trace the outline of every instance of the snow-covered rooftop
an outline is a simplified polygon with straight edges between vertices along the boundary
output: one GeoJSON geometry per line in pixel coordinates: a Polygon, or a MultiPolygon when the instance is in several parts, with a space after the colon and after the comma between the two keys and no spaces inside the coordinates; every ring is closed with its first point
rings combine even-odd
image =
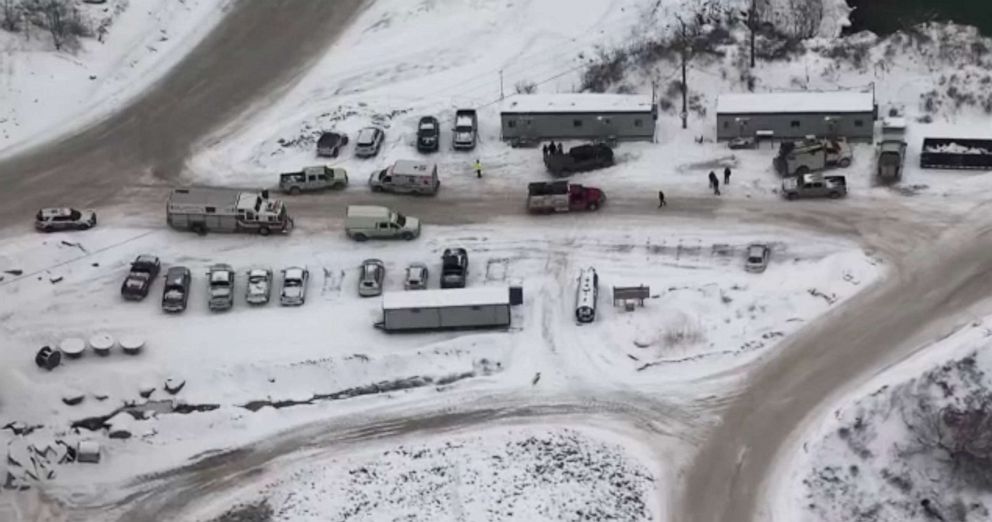
{"type": "Polygon", "coordinates": [[[412,291],[388,292],[383,294],[382,304],[384,310],[411,308],[433,308],[449,306],[474,306],[492,304],[509,304],[509,290],[507,286],[494,286],[492,287],[485,287],[454,289],[439,289],[412,291]]]}
{"type": "Polygon", "coordinates": [[[651,96],[589,93],[564,93],[562,94],[544,94],[516,95],[508,98],[501,104],[501,112],[508,113],[549,113],[564,112],[568,113],[585,112],[652,112],[652,103],[651,96]]]}
{"type": "Polygon", "coordinates": [[[800,92],[721,94],[718,98],[717,109],[718,114],[809,113],[837,113],[872,112],[874,108],[874,98],[872,93],[849,91],[819,92],[808,91],[800,92]]]}

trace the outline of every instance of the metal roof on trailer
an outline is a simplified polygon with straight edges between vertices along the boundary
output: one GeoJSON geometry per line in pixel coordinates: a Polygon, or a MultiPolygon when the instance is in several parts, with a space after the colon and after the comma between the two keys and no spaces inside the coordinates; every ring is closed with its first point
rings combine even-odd
{"type": "Polygon", "coordinates": [[[544,94],[516,95],[506,99],[501,106],[501,113],[625,113],[636,112],[651,113],[653,106],[651,97],[642,95],[601,94],[596,93],[566,93],[562,94],[544,94]]]}
{"type": "Polygon", "coordinates": [[[440,289],[394,292],[387,292],[383,294],[382,303],[383,310],[407,309],[416,308],[432,308],[462,306],[509,305],[509,288],[505,286],[469,288],[455,289],[440,289]]]}
{"type": "Polygon", "coordinates": [[[808,91],[804,92],[754,93],[723,94],[718,97],[717,108],[718,114],[781,114],[804,113],[869,113],[874,111],[874,98],[872,93],[849,91],[819,92],[808,91]]]}

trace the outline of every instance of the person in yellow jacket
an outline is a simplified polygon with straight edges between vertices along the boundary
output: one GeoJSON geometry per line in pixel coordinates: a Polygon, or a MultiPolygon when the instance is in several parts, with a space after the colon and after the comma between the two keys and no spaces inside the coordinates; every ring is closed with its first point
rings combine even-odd
{"type": "Polygon", "coordinates": [[[482,167],[481,163],[479,159],[476,159],[474,164],[473,165],[473,169],[474,169],[478,179],[482,177],[482,167]]]}

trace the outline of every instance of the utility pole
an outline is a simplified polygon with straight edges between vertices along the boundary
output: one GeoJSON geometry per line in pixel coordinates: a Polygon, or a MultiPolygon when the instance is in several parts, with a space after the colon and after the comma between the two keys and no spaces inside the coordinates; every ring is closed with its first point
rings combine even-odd
{"type": "Polygon", "coordinates": [[[756,15],[756,0],[752,0],[748,20],[748,25],[750,32],[750,66],[753,70],[756,64],[755,55],[755,31],[757,22],[756,15]]]}
{"type": "Polygon", "coordinates": [[[681,83],[682,105],[681,117],[683,129],[687,129],[687,79],[687,49],[688,41],[685,23],[680,17],[678,20],[681,28],[681,65],[682,79],[681,83]]]}
{"type": "Polygon", "coordinates": [[[500,100],[504,100],[503,76],[503,71],[501,68],[499,71],[499,84],[500,96],[500,100]]]}

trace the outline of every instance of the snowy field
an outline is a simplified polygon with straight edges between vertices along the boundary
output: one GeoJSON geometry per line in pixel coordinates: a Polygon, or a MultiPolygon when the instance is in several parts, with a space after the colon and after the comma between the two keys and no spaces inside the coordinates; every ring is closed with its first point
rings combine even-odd
{"type": "Polygon", "coordinates": [[[631,439],[615,444],[615,434],[582,428],[527,426],[465,434],[453,434],[440,441],[368,448],[343,455],[311,457],[287,465],[252,484],[245,484],[221,499],[208,499],[205,507],[189,507],[189,519],[206,520],[229,510],[231,506],[243,506],[233,512],[271,512],[274,520],[312,521],[333,520],[375,521],[380,520],[521,520],[546,521],[569,520],[606,520],[647,521],[661,520],[655,474],[636,461],[637,453],[627,453],[640,445],[631,439]]]}
{"type": "Polygon", "coordinates": [[[987,317],[962,324],[953,333],[921,349],[913,357],[888,370],[837,400],[830,415],[812,422],[801,435],[801,450],[781,466],[784,478],[775,485],[771,498],[777,498],[775,520],[810,521],[863,519],[884,522],[911,520],[982,521],[992,518],[992,502],[987,461],[992,354],[989,350],[992,334],[987,317]]]}
{"type": "MultiPolygon", "coordinates": [[[[199,236],[162,229],[115,228],[109,224],[85,233],[11,236],[2,242],[0,293],[4,293],[0,388],[4,404],[0,425],[16,424],[0,434],[11,455],[31,455],[30,445],[93,439],[104,443],[105,457],[99,468],[106,482],[166,468],[194,455],[250,442],[301,423],[398,404],[456,405],[464,394],[526,392],[531,400],[573,392],[593,396],[618,393],[658,394],[668,400],[690,400],[692,393],[679,384],[736,367],[774,349],[775,342],[868,284],[885,270],[882,262],[843,240],[810,237],[790,229],[716,230],[700,226],[653,228],[648,221],[598,221],[595,228],[580,227],[576,220],[537,225],[520,221],[459,228],[426,226],[423,237],[412,243],[367,243],[358,248],[345,238],[301,229],[286,237],[199,236]],[[388,336],[372,327],[380,318],[380,299],[357,297],[357,270],[362,259],[376,256],[387,263],[386,291],[401,290],[403,267],[418,260],[437,270],[441,249],[461,245],[470,251],[470,287],[511,283],[524,286],[524,304],[516,308],[511,330],[388,336]],[[156,283],[145,302],[123,303],[118,292],[129,262],[141,253],[157,254],[167,266],[188,265],[195,275],[189,311],[173,317],[160,312],[161,283],[156,283]],[[312,274],[305,307],[287,310],[274,304],[252,309],[243,303],[243,273],[250,266],[282,267],[293,264],[307,264],[312,274]],[[148,343],[141,355],[129,356],[117,350],[105,358],[89,353],[48,373],[33,365],[35,350],[70,337],[86,339],[102,331],[116,338],[138,334],[148,343]],[[205,303],[205,269],[213,262],[231,262],[239,273],[234,310],[210,314],[205,303]],[[592,325],[578,326],[574,318],[575,281],[580,268],[595,266],[601,279],[598,320],[592,325]],[[652,298],[631,313],[610,305],[611,285],[650,285],[652,298]],[[743,271],[744,246],[753,240],[772,245],[772,262],[763,275],[743,271]],[[174,397],[163,388],[168,380],[187,383],[174,397]],[[24,437],[14,437],[14,428],[39,427],[24,437]],[[314,405],[273,409],[268,403],[314,405]],[[145,411],[121,411],[120,406],[136,404],[145,411]],[[94,429],[69,430],[77,420],[94,429]],[[128,432],[129,439],[107,438],[115,432],[128,432]],[[83,398],[77,406],[63,403],[68,397],[83,398]],[[173,400],[189,415],[173,414],[173,400]],[[138,392],[153,387],[147,400],[138,392]]],[[[43,480],[70,490],[91,479],[89,468],[46,463],[43,480]]],[[[8,468],[21,484],[37,482],[17,466],[8,468]]]]}
{"type": "Polygon", "coordinates": [[[94,5],[78,2],[82,19],[93,29],[94,37],[80,38],[78,47],[55,52],[51,37],[43,29],[27,26],[18,32],[0,31],[0,155],[8,155],[24,147],[47,140],[93,121],[119,107],[161,77],[207,34],[231,4],[230,0],[110,0],[103,4],[94,5]]]}

